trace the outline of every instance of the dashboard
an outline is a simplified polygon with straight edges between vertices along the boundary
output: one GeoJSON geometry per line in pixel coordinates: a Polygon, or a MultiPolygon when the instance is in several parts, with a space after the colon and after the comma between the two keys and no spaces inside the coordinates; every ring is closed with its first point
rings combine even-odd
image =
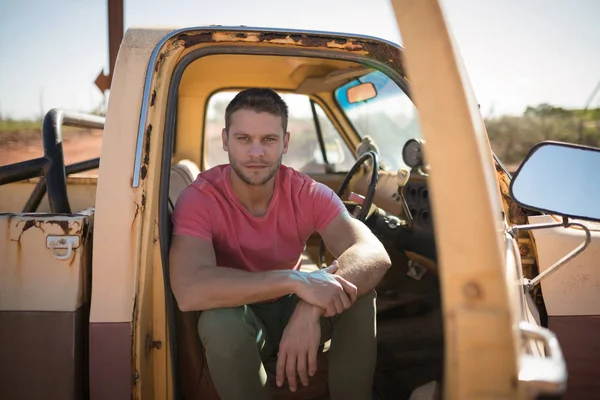
{"type": "Polygon", "coordinates": [[[424,256],[433,261],[437,259],[434,234],[434,224],[427,181],[429,176],[425,173],[424,147],[425,143],[422,139],[412,139],[406,142],[402,152],[403,161],[411,169],[402,169],[397,172],[395,192],[392,197],[395,201],[401,204],[405,201],[407,207],[399,214],[391,210],[381,211],[376,229],[383,236],[392,241],[393,245],[403,250],[408,251],[424,256]]]}
{"type": "MultiPolygon", "coordinates": [[[[402,151],[402,156],[404,163],[408,168],[402,168],[396,172],[380,170],[375,201],[378,209],[373,218],[365,222],[383,243],[398,250],[411,252],[425,257],[435,262],[437,259],[434,236],[434,224],[429,193],[427,168],[424,157],[424,150],[425,142],[421,139],[411,139],[406,142],[402,151]]],[[[365,174],[356,188],[365,193],[368,184],[365,174]]]]}

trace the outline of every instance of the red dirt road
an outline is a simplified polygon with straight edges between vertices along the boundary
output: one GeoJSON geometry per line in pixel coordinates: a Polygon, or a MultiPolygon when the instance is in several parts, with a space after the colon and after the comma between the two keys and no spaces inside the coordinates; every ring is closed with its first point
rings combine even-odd
{"type": "MultiPolygon", "coordinates": [[[[43,156],[43,149],[40,132],[32,131],[22,131],[20,132],[6,132],[0,133],[0,166],[6,165],[23,161],[29,160],[43,156]]],[[[102,130],[83,130],[66,128],[63,134],[63,151],[66,165],[95,158],[100,156],[102,135],[102,130]]],[[[97,170],[93,170],[77,175],[97,176],[97,170]]]]}

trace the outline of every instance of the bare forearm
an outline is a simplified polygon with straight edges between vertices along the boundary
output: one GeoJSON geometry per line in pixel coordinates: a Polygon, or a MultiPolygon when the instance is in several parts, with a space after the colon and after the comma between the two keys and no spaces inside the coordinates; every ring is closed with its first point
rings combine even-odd
{"type": "Polygon", "coordinates": [[[382,245],[378,241],[377,243],[355,244],[342,253],[338,259],[339,268],[336,274],[341,276],[352,283],[357,287],[359,297],[373,290],[379,283],[391,265],[390,259],[382,245]]]}
{"type": "Polygon", "coordinates": [[[198,310],[204,310],[216,308],[233,307],[269,300],[294,292],[299,272],[288,270],[261,272],[250,272],[224,267],[212,267],[195,270],[194,276],[190,276],[178,285],[178,300],[180,308],[185,311],[198,310]]]}

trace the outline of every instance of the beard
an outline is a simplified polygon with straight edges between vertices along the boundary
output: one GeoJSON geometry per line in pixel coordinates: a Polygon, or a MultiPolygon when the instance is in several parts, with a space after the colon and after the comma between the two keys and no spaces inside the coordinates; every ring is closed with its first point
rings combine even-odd
{"type": "Polygon", "coordinates": [[[245,183],[251,186],[260,186],[264,185],[270,181],[274,176],[278,170],[282,162],[283,154],[280,158],[269,167],[268,164],[263,164],[266,166],[267,174],[263,177],[255,177],[244,174],[241,168],[242,164],[236,160],[229,157],[230,164],[232,168],[241,180],[245,183]]]}

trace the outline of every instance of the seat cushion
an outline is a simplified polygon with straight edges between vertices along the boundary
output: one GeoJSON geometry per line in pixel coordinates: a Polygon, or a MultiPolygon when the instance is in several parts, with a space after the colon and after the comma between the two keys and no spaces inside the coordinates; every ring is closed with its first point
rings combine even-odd
{"type": "Polygon", "coordinates": [[[189,160],[181,160],[171,168],[169,191],[169,200],[173,209],[182,190],[194,181],[200,172],[198,166],[193,162],[189,160]]]}

